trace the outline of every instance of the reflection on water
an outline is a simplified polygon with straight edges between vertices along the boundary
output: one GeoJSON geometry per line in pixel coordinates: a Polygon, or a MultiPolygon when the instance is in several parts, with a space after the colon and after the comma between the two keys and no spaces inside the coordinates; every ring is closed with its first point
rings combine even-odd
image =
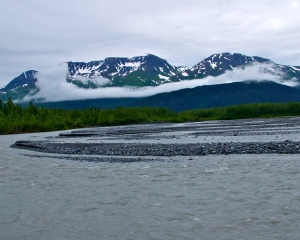
{"type": "MultiPolygon", "coordinates": [[[[24,150],[8,148],[10,144],[20,139],[24,139],[24,135],[0,136],[0,239],[298,239],[300,234],[299,226],[300,202],[300,159],[298,155],[237,155],[205,156],[196,158],[176,158],[174,162],[116,163],[98,163],[78,162],[53,158],[32,158],[19,153],[30,153],[24,150]]],[[[39,139],[44,134],[30,134],[29,138],[39,139]]]]}

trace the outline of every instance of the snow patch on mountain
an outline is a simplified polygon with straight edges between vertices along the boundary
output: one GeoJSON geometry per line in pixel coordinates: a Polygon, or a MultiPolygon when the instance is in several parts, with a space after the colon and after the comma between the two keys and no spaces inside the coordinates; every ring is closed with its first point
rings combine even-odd
{"type": "Polygon", "coordinates": [[[170,77],[168,77],[164,76],[160,74],[158,75],[160,79],[169,80],[170,77]]]}
{"type": "Polygon", "coordinates": [[[292,66],[289,67],[293,69],[293,70],[300,71],[300,67],[292,66]]]}

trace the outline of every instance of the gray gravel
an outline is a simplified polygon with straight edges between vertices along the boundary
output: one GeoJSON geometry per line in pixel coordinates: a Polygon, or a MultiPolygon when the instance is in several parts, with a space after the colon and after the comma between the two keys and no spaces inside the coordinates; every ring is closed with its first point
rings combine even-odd
{"type": "MultiPolygon", "coordinates": [[[[36,141],[27,140],[19,141],[12,145],[13,148],[17,148],[46,153],[57,154],[55,157],[81,161],[106,162],[125,162],[152,161],[154,157],[188,156],[198,156],[216,154],[300,154],[300,117],[294,117],[292,118],[258,119],[253,119],[226,121],[213,121],[178,124],[167,123],[155,124],[147,124],[111,127],[101,127],[86,129],[75,130],[70,132],[62,132],[58,136],[36,141]]],[[[39,157],[42,155],[31,155],[39,157]]]]}
{"type": "Polygon", "coordinates": [[[221,143],[184,144],[149,144],[127,143],[58,143],[34,141],[18,141],[12,146],[16,148],[28,149],[40,152],[54,153],[58,154],[94,155],[121,156],[183,156],[217,154],[264,154],[269,153],[296,154],[300,153],[300,142],[287,141],[282,142],[242,143],[237,142],[221,143]]]}
{"type": "MultiPolygon", "coordinates": [[[[55,156],[44,155],[26,154],[21,154],[24,156],[36,158],[56,158],[75,161],[84,162],[93,162],[97,163],[101,162],[114,163],[124,163],[143,162],[150,162],[157,161],[157,159],[151,158],[147,158],[135,157],[137,158],[131,157],[106,157],[100,156],[102,157],[88,156],[81,156],[69,155],[61,156],[63,155],[55,156]]],[[[164,162],[173,162],[176,160],[170,159],[159,159],[159,161],[164,162]]]]}

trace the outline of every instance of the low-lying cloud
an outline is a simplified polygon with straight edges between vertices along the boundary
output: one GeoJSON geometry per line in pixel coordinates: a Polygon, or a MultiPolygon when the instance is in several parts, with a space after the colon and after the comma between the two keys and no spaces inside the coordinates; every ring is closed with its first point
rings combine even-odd
{"type": "MultiPolygon", "coordinates": [[[[283,73],[277,71],[276,75],[264,70],[273,66],[270,64],[260,64],[249,66],[245,68],[236,68],[231,71],[227,71],[222,75],[215,77],[210,76],[203,79],[187,80],[172,83],[168,83],[152,87],[143,87],[139,88],[135,87],[109,87],[93,89],[86,89],[80,88],[73,84],[66,81],[67,71],[67,64],[59,64],[61,65],[51,68],[46,69],[39,71],[37,87],[41,90],[33,96],[28,96],[23,99],[26,101],[34,99],[49,102],[58,101],[87,99],[108,98],[113,98],[130,97],[134,98],[145,97],[161,93],[174,91],[187,88],[193,88],[198,86],[220,84],[237,82],[241,82],[249,80],[260,82],[261,81],[272,81],[289,86],[297,86],[298,84],[295,79],[288,81],[282,81],[282,77],[283,73]]],[[[98,84],[100,86],[106,84],[109,80],[104,78],[90,79],[84,78],[84,81],[91,81],[98,84]]]]}
{"type": "Polygon", "coordinates": [[[84,83],[85,84],[92,83],[96,86],[101,87],[105,85],[110,83],[110,80],[109,79],[98,76],[97,76],[93,78],[89,78],[81,76],[76,76],[75,80],[78,80],[84,83]]]}

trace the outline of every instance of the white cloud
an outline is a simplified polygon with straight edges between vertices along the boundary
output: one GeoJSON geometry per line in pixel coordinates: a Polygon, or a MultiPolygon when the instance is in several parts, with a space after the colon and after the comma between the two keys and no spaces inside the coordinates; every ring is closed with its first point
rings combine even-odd
{"type": "MultiPolygon", "coordinates": [[[[74,100],[85,99],[108,98],[133,97],[144,97],[154,95],[159,93],[175,91],[186,88],[193,88],[198,86],[237,82],[241,82],[246,80],[263,81],[267,80],[282,83],[281,73],[278,71],[276,76],[264,70],[273,66],[271,64],[258,64],[247,67],[245,69],[241,68],[236,68],[232,71],[227,71],[222,75],[215,77],[208,77],[203,79],[189,80],[172,83],[168,83],[154,87],[144,87],[140,88],[128,87],[124,88],[120,87],[114,87],[91,89],[85,89],[79,88],[73,84],[66,82],[67,67],[66,63],[52,68],[45,69],[39,73],[37,86],[41,89],[34,97],[36,99],[44,99],[44,101],[55,101],[74,100]]],[[[298,83],[292,80],[284,83],[286,86],[296,86],[298,83]]],[[[26,100],[30,100],[30,96],[24,99],[26,100]]]]}
{"type": "Polygon", "coordinates": [[[100,87],[110,83],[110,80],[99,76],[96,76],[93,78],[84,77],[79,75],[75,77],[75,80],[78,80],[84,83],[84,84],[88,84],[88,82],[92,82],[93,83],[97,86],[100,87]]]}

